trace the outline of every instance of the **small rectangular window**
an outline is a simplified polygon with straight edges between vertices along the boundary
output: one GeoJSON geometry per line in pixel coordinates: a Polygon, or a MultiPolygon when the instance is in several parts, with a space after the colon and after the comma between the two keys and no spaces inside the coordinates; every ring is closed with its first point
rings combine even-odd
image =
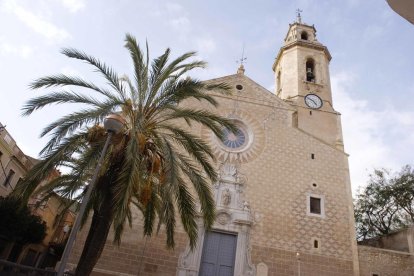
{"type": "Polygon", "coordinates": [[[311,159],[315,159],[315,154],[313,153],[311,153],[311,159]]]}
{"type": "Polygon", "coordinates": [[[321,214],[321,199],[319,198],[314,197],[310,197],[310,213],[315,214],[321,214]]]}
{"type": "Polygon", "coordinates": [[[307,194],[307,215],[312,216],[323,218],[325,218],[325,199],[323,195],[313,194],[309,193],[311,194],[307,194]]]}
{"type": "Polygon", "coordinates": [[[10,170],[3,184],[5,186],[9,186],[13,178],[15,173],[14,171],[10,169],[10,170]]]}

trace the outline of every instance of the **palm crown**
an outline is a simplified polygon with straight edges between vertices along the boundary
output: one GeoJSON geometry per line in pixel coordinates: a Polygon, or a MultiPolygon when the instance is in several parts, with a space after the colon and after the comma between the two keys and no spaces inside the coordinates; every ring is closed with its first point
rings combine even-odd
{"type": "Polygon", "coordinates": [[[100,225],[104,224],[105,240],[112,223],[114,229],[115,241],[119,242],[126,222],[131,224],[133,205],[143,213],[145,235],[151,235],[156,225],[165,225],[168,246],[173,247],[177,210],[185,231],[189,237],[191,247],[194,247],[197,235],[196,217],[198,201],[205,225],[208,229],[214,221],[214,202],[209,185],[217,179],[213,161],[214,157],[208,145],[188,129],[192,123],[203,124],[221,138],[223,126],[234,130],[233,122],[206,110],[187,107],[181,103],[194,99],[217,106],[217,102],[208,91],[227,93],[228,87],[224,84],[207,84],[185,76],[189,70],[206,66],[203,61],[188,61],[194,56],[194,52],[187,53],[169,62],[170,49],[150,63],[147,44],[145,54],[132,36],[126,34],[126,45],[133,62],[134,75],[131,79],[125,76],[120,77],[115,71],[95,58],[75,49],[65,49],[61,52],[68,57],[81,60],[93,66],[106,80],[109,85],[104,88],[81,78],[62,75],[42,77],[32,83],[30,88],[77,87],[78,91],[65,90],[53,91],[29,100],[23,108],[23,114],[28,115],[37,110],[52,104],[83,104],[83,109],[69,114],[53,122],[44,129],[40,136],[50,135],[50,139],[41,152],[42,159],[16,188],[15,194],[26,199],[35,192],[47,195],[55,191],[66,197],[81,199],[85,189],[105,140],[105,130],[99,125],[108,114],[117,113],[125,119],[124,130],[114,136],[86,213],[94,209],[94,214],[83,254],[95,241],[100,225]],[[62,166],[69,167],[70,171],[39,187],[40,181],[48,176],[53,169],[62,166]],[[105,223],[98,216],[106,215],[105,223]]]}

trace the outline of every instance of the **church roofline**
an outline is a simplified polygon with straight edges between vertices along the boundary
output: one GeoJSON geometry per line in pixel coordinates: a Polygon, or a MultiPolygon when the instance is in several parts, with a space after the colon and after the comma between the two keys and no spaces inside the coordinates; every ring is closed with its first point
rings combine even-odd
{"type": "MultiPolygon", "coordinates": [[[[296,110],[292,105],[281,99],[276,95],[272,92],[267,89],[244,74],[241,74],[238,73],[221,77],[220,77],[202,81],[205,82],[226,82],[226,80],[233,78],[244,78],[253,85],[257,87],[267,95],[271,97],[276,101],[282,105],[284,109],[294,111],[296,110]]],[[[227,97],[226,95],[218,94],[213,91],[214,94],[218,96],[223,97],[227,97]]]]}

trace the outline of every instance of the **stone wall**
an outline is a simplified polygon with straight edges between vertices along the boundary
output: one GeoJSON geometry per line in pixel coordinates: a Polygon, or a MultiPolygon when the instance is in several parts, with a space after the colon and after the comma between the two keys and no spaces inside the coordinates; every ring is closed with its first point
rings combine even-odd
{"type": "MultiPolygon", "coordinates": [[[[186,234],[179,232],[175,232],[175,239],[176,245],[174,249],[166,249],[166,235],[162,232],[158,235],[147,238],[143,238],[142,229],[142,225],[134,224],[132,229],[127,227],[123,236],[122,242],[119,246],[112,243],[113,232],[109,234],[108,241],[92,275],[95,276],[120,275],[127,276],[131,275],[150,276],[171,276],[176,274],[177,265],[180,253],[183,252],[187,244],[186,234]]],[[[83,231],[79,233],[73,253],[69,261],[69,267],[73,268],[81,255],[83,244],[86,238],[86,232],[83,231]]]]}
{"type": "Polygon", "coordinates": [[[372,247],[358,245],[358,250],[360,270],[360,276],[371,276],[375,274],[382,276],[410,276],[414,275],[414,254],[383,249],[372,247]]]}
{"type": "Polygon", "coordinates": [[[353,266],[352,261],[335,258],[331,258],[313,254],[301,254],[297,255],[297,253],[293,251],[289,251],[272,248],[253,246],[252,255],[252,259],[255,264],[261,263],[266,265],[269,273],[256,276],[278,275],[283,276],[301,275],[312,276],[331,276],[335,275],[338,276],[353,275],[353,266]]]}

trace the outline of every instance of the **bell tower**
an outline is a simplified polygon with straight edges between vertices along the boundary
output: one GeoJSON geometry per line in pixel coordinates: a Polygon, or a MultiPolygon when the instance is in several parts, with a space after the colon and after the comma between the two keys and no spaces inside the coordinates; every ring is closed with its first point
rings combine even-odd
{"type": "Polygon", "coordinates": [[[304,131],[313,135],[327,143],[343,150],[343,141],[340,120],[340,114],[333,108],[329,70],[329,64],[331,56],[327,48],[317,40],[315,27],[303,23],[299,13],[295,23],[289,25],[289,30],[284,40],[284,44],[281,48],[277,56],[272,69],[275,73],[276,89],[275,94],[282,99],[295,107],[296,111],[293,117],[293,125],[304,131]]]}

